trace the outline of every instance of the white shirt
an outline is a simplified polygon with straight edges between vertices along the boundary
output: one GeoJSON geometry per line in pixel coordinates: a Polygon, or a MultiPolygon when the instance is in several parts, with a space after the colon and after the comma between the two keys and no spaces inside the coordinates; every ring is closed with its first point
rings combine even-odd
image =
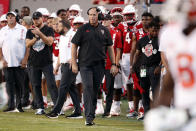
{"type": "Polygon", "coordinates": [[[76,32],[74,31],[72,30],[74,29],[70,29],[66,34],[65,36],[63,35],[60,36],[59,43],[59,51],[60,63],[68,63],[68,62],[71,58],[71,48],[72,44],[71,41],[76,32]]]}
{"type": "Polygon", "coordinates": [[[175,83],[174,94],[174,103],[176,107],[184,108],[188,108],[192,106],[192,105],[196,105],[196,30],[193,31],[190,35],[186,36],[183,34],[184,24],[182,23],[174,23],[176,24],[169,25],[166,27],[164,33],[161,34],[160,40],[165,52],[166,56],[168,60],[169,68],[170,70],[175,83]]]}
{"type": "Polygon", "coordinates": [[[20,64],[22,60],[24,57],[26,48],[25,41],[27,29],[24,26],[17,24],[16,25],[14,28],[10,28],[7,26],[3,27],[0,31],[0,48],[2,48],[2,50],[3,56],[7,63],[8,63],[8,67],[16,67],[20,66],[20,64]]]}
{"type": "Polygon", "coordinates": [[[164,41],[161,39],[165,39],[161,37],[163,37],[168,34],[164,34],[167,33],[165,28],[167,27],[163,27],[160,32],[159,35],[159,39],[160,37],[159,42],[159,51],[161,52],[165,52],[165,46],[164,48],[165,44],[161,41],[164,41]]]}

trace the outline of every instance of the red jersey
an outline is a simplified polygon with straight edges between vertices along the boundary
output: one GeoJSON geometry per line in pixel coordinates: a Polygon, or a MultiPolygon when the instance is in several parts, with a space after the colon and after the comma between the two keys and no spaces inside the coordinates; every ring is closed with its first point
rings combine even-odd
{"type": "MultiPolygon", "coordinates": [[[[136,22],[134,25],[128,26],[127,22],[125,27],[124,25],[123,40],[123,53],[130,53],[132,46],[132,38],[133,34],[135,34],[139,28],[143,27],[142,26],[140,22],[136,22]]],[[[122,29],[122,24],[121,26],[121,31],[122,29]]]]}
{"type": "Polygon", "coordinates": [[[137,41],[147,35],[149,34],[142,29],[144,28],[140,28],[136,33],[135,36],[136,34],[136,39],[137,41]]]}
{"type": "Polygon", "coordinates": [[[60,34],[59,34],[55,32],[54,39],[54,41],[52,45],[53,49],[53,52],[54,56],[58,57],[59,53],[59,47],[58,46],[59,42],[60,34]]]}
{"type": "Polygon", "coordinates": [[[110,27],[112,30],[120,31],[117,25],[116,28],[112,23],[110,27]]]}
{"type": "MultiPolygon", "coordinates": [[[[122,49],[122,43],[121,36],[120,32],[112,29],[110,29],[110,33],[113,41],[113,46],[115,55],[116,57],[116,48],[118,48],[122,49]]],[[[105,69],[110,69],[112,64],[109,57],[108,53],[107,51],[107,56],[105,69]]]]}

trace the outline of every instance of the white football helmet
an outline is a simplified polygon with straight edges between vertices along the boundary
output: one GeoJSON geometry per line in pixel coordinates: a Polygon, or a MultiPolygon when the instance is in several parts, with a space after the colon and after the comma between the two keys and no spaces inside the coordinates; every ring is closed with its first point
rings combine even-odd
{"type": "Polygon", "coordinates": [[[119,15],[122,16],[122,11],[124,10],[120,7],[116,7],[112,8],[110,12],[111,14],[111,16],[119,15]]]}
{"type": "Polygon", "coordinates": [[[7,21],[6,14],[3,14],[0,18],[0,22],[3,21],[7,21]]]}
{"type": "Polygon", "coordinates": [[[76,23],[84,23],[85,22],[83,17],[79,16],[77,17],[73,20],[73,24],[76,23]]]}
{"type": "Polygon", "coordinates": [[[127,15],[132,14],[133,16],[134,17],[130,20],[124,20],[127,21],[129,23],[131,23],[136,22],[138,18],[137,11],[133,5],[128,5],[126,6],[125,6],[122,13],[123,15],[127,15]]]}
{"type": "Polygon", "coordinates": [[[72,18],[72,21],[75,17],[80,16],[81,16],[81,14],[82,10],[78,4],[74,4],[70,6],[69,10],[70,14],[69,17],[70,21],[72,18]],[[71,13],[72,11],[76,11],[77,13],[78,14],[73,14],[71,13]]]}
{"type": "Polygon", "coordinates": [[[50,14],[47,8],[39,8],[35,11],[39,12],[44,16],[49,16],[50,14]]]}
{"type": "Polygon", "coordinates": [[[56,18],[57,17],[56,12],[52,12],[54,13],[51,13],[50,17],[52,18],[56,18]]]}
{"type": "Polygon", "coordinates": [[[128,14],[136,13],[136,10],[134,6],[132,5],[128,5],[124,7],[123,11],[123,15],[128,14]]]}

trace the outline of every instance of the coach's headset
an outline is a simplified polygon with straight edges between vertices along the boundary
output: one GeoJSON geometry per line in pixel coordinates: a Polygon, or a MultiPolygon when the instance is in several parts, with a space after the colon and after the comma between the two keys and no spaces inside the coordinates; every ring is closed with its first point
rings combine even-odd
{"type": "Polygon", "coordinates": [[[94,8],[95,8],[98,13],[98,20],[101,21],[99,20],[104,20],[104,16],[100,9],[97,7],[92,7],[87,10],[87,14],[89,15],[89,11],[94,8]]]}

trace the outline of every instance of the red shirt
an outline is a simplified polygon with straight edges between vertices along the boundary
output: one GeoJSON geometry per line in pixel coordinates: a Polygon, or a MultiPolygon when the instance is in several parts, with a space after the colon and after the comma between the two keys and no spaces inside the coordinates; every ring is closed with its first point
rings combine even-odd
{"type": "MultiPolygon", "coordinates": [[[[136,22],[134,25],[128,26],[127,22],[125,27],[125,25],[124,25],[123,40],[123,53],[130,53],[132,46],[132,38],[133,34],[135,34],[139,28],[140,29],[142,27],[141,22],[136,22]]],[[[122,31],[122,26],[123,25],[120,25],[121,27],[120,27],[122,31]]]]}
{"type": "Polygon", "coordinates": [[[57,58],[59,54],[59,48],[58,47],[60,36],[61,35],[55,32],[54,39],[54,41],[52,45],[53,49],[53,53],[57,58]]]}
{"type": "MultiPolygon", "coordinates": [[[[110,33],[113,41],[113,46],[115,55],[116,57],[116,49],[118,48],[122,49],[122,43],[121,36],[120,32],[112,29],[110,29],[110,33]]],[[[108,53],[107,51],[107,56],[105,69],[110,69],[112,65],[112,64],[109,57],[108,53]]]]}
{"type": "Polygon", "coordinates": [[[140,28],[136,33],[135,36],[136,34],[136,39],[137,41],[147,35],[149,34],[142,29],[144,28],[140,28]]]}

